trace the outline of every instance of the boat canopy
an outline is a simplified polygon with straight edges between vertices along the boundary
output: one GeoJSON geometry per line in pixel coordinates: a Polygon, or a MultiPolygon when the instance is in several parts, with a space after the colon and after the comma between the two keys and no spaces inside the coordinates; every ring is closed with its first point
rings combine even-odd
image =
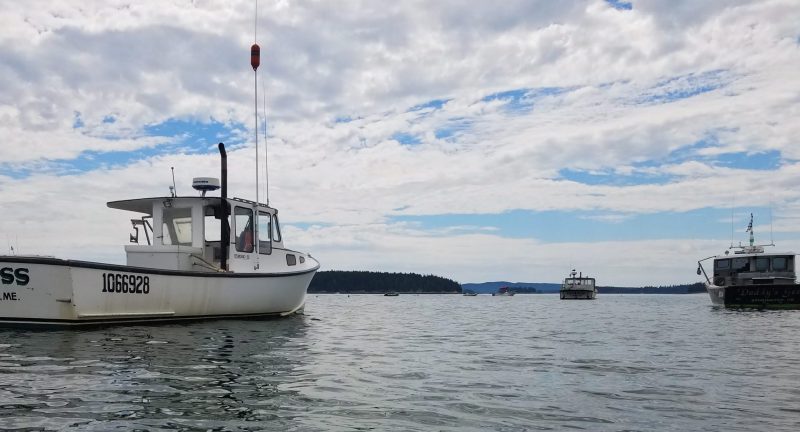
{"type": "Polygon", "coordinates": [[[187,199],[206,200],[207,205],[217,206],[220,205],[221,198],[217,197],[182,197],[178,198],[172,197],[153,197],[149,198],[145,198],[125,200],[107,202],[107,206],[110,208],[148,214],[148,215],[153,216],[153,203],[158,202],[162,203],[171,202],[177,199],[183,200],[187,199]]]}
{"type": "Polygon", "coordinates": [[[248,265],[252,268],[247,262],[257,260],[248,254],[271,255],[273,248],[283,249],[277,210],[260,203],[239,198],[193,196],[189,197],[152,197],[108,202],[107,207],[139,213],[139,217],[131,220],[134,232],[130,234],[130,242],[135,244],[125,246],[128,258],[128,265],[157,268],[177,262],[180,270],[191,269],[193,264],[189,258],[199,258],[210,267],[227,269],[229,259],[232,264],[231,270],[248,265]],[[184,262],[164,258],[163,254],[186,255],[184,262]],[[236,259],[245,263],[237,267],[236,259]],[[140,232],[144,235],[144,239],[140,238],[140,232]]]}

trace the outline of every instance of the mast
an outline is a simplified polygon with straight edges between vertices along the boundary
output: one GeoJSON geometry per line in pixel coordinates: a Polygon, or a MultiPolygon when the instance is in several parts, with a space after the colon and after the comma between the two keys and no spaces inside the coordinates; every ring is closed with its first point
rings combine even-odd
{"type": "Polygon", "coordinates": [[[230,213],[227,198],[227,154],[224,145],[221,141],[218,145],[220,156],[221,194],[220,237],[220,268],[226,271],[228,270],[228,257],[230,246],[230,229],[228,219],[230,213]]]}
{"type": "Polygon", "coordinates": [[[256,259],[254,267],[257,271],[259,267],[259,255],[258,226],[257,220],[258,216],[258,207],[260,202],[259,185],[259,167],[258,144],[258,136],[259,132],[258,123],[258,93],[257,70],[260,64],[260,46],[256,43],[257,35],[258,9],[258,2],[256,0],[255,5],[254,28],[254,43],[251,47],[251,63],[254,73],[254,112],[255,152],[255,162],[256,174],[255,178],[256,186],[256,205],[254,210],[252,222],[253,238],[253,249],[256,255],[256,259]]]}

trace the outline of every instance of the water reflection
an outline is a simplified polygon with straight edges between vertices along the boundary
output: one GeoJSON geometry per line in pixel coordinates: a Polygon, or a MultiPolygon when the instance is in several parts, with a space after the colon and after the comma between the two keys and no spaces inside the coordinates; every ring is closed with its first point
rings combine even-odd
{"type": "Polygon", "coordinates": [[[278,409],[294,392],[281,390],[281,384],[293,382],[308,358],[304,351],[305,343],[295,343],[305,339],[308,325],[305,316],[276,320],[216,321],[187,324],[104,328],[84,330],[48,331],[0,330],[0,429],[33,428],[48,430],[107,430],[118,427],[124,430],[166,430],[251,429],[267,420],[279,430],[293,429],[293,419],[278,409]]]}
{"type": "Polygon", "coordinates": [[[308,299],[307,316],[269,321],[222,321],[155,327],[143,326],[61,332],[0,331],[0,430],[26,427],[35,430],[281,430],[316,431],[340,430],[469,431],[498,430],[746,430],[797,431],[800,325],[798,311],[732,311],[710,307],[707,295],[608,295],[591,302],[566,302],[553,295],[498,297],[322,295],[308,299]]]}

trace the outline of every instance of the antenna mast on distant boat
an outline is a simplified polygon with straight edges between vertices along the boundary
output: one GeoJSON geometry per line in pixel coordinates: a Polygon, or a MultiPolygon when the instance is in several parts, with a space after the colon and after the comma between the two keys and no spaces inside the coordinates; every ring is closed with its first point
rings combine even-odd
{"type": "Polygon", "coordinates": [[[770,203],[770,245],[773,246],[774,246],[773,230],[773,224],[772,207],[772,203],[770,203]]]}
{"type": "Polygon", "coordinates": [[[731,211],[731,236],[730,245],[729,249],[732,249],[734,246],[734,209],[732,206],[731,211]]]}

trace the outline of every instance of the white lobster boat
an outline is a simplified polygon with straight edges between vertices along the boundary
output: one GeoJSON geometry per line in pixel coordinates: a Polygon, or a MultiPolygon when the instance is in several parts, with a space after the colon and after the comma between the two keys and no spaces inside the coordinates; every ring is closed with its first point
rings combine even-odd
{"type": "Polygon", "coordinates": [[[205,193],[219,188],[217,179],[195,178],[195,188],[202,191],[202,196],[146,198],[109,202],[108,207],[140,213],[140,217],[132,220],[135,231],[130,237],[132,244],[125,246],[127,265],[119,265],[35,256],[0,256],[0,324],[69,325],[119,323],[236,317],[279,316],[291,314],[303,309],[307,288],[320,264],[310,255],[284,248],[278,223],[277,210],[263,204],[237,198],[227,198],[227,171],[224,144],[219,144],[222,161],[222,189],[220,197],[206,197],[205,193]],[[139,228],[143,229],[148,244],[140,244],[139,228]]]}

